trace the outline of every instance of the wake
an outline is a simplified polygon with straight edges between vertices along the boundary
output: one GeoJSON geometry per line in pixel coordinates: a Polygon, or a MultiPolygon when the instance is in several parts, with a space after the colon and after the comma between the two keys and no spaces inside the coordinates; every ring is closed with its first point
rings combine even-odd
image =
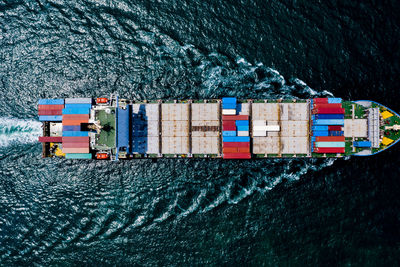
{"type": "Polygon", "coordinates": [[[8,147],[9,146],[19,144],[26,144],[33,143],[37,141],[39,136],[41,136],[42,132],[41,123],[37,121],[33,120],[23,119],[17,119],[9,117],[0,117],[0,148],[8,147]]]}

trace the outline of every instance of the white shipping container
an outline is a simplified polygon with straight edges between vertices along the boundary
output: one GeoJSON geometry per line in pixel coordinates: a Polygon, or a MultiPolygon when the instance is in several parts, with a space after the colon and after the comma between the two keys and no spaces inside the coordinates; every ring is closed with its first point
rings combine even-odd
{"type": "Polygon", "coordinates": [[[253,126],[265,126],[266,125],[266,121],[264,120],[253,120],[253,126]]]}
{"type": "Polygon", "coordinates": [[[237,134],[237,136],[249,136],[249,132],[247,131],[238,131],[237,134]]]}
{"type": "Polygon", "coordinates": [[[266,125],[264,126],[255,126],[253,127],[253,131],[268,131],[275,132],[280,131],[280,126],[278,125],[266,125]]]}
{"type": "Polygon", "coordinates": [[[253,131],[253,136],[256,137],[263,137],[267,136],[267,132],[265,131],[253,131]]]}
{"type": "Polygon", "coordinates": [[[236,115],[236,109],[223,109],[222,112],[223,115],[236,115]]]}

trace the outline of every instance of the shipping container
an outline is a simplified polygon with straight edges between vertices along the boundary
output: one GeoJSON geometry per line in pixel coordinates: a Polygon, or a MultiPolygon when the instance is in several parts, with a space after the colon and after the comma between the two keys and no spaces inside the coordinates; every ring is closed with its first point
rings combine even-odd
{"type": "Polygon", "coordinates": [[[39,110],[38,113],[39,116],[48,115],[53,115],[51,116],[58,115],[62,115],[62,111],[61,109],[59,110],[39,110]]]}
{"type": "Polygon", "coordinates": [[[315,148],[314,151],[316,153],[345,153],[345,149],[344,147],[342,148],[315,148]]]}
{"type": "Polygon", "coordinates": [[[344,119],[344,114],[316,114],[315,117],[315,119],[344,119]]]}
{"type": "Polygon", "coordinates": [[[63,153],[89,153],[89,150],[88,146],[87,148],[67,148],[63,147],[63,150],[62,148],[63,153]]]}
{"type": "Polygon", "coordinates": [[[249,159],[251,158],[251,154],[249,153],[224,153],[223,156],[223,158],[228,159],[249,159]]]}
{"type": "Polygon", "coordinates": [[[89,143],[87,142],[78,143],[76,142],[67,142],[62,144],[63,148],[89,148],[89,143]]]}
{"type": "Polygon", "coordinates": [[[342,103],[342,99],[340,98],[328,98],[328,103],[333,103],[331,104],[338,103],[342,103]]]}
{"type": "Polygon", "coordinates": [[[250,143],[248,142],[223,142],[223,147],[250,147],[250,143]]]}
{"type": "Polygon", "coordinates": [[[93,106],[90,104],[65,104],[65,109],[69,109],[82,108],[89,109],[93,106]]]}
{"type": "Polygon", "coordinates": [[[323,108],[342,108],[342,104],[314,104],[313,107],[314,109],[323,108]]]}
{"type": "Polygon", "coordinates": [[[328,130],[328,126],[312,126],[312,130],[315,131],[327,131],[328,130]]]}
{"type": "Polygon", "coordinates": [[[69,115],[63,115],[63,120],[80,120],[85,121],[89,120],[89,114],[71,114],[69,115]]]}
{"type": "Polygon", "coordinates": [[[353,144],[354,147],[365,148],[370,148],[371,146],[371,142],[369,141],[354,141],[353,144]]]}
{"type": "Polygon", "coordinates": [[[266,125],[264,126],[255,126],[253,127],[253,131],[263,131],[276,132],[280,131],[280,126],[278,125],[266,125]]]}
{"type": "Polygon", "coordinates": [[[236,131],[223,131],[222,134],[222,136],[227,137],[232,137],[236,136],[236,131]]]}
{"type": "Polygon", "coordinates": [[[223,103],[222,106],[223,109],[236,109],[236,103],[223,103]]]}
{"type": "Polygon", "coordinates": [[[40,105],[64,105],[64,99],[40,99],[38,103],[40,105]]]}
{"type": "Polygon", "coordinates": [[[320,137],[316,137],[316,141],[322,142],[326,141],[331,142],[343,142],[345,141],[345,137],[343,136],[318,136],[320,137]]]}
{"type": "Polygon", "coordinates": [[[234,120],[234,121],[241,120],[248,120],[249,118],[249,116],[247,115],[226,115],[222,116],[223,121],[234,120]]]}
{"type": "Polygon", "coordinates": [[[245,153],[250,153],[250,147],[239,147],[238,150],[238,152],[245,153]]]}
{"type": "Polygon", "coordinates": [[[224,97],[223,99],[222,97],[222,101],[223,105],[225,103],[232,103],[236,104],[237,103],[237,99],[234,97],[224,97]]]}
{"type": "Polygon", "coordinates": [[[43,137],[39,137],[39,142],[49,142],[58,143],[62,142],[62,137],[46,136],[41,136],[43,137]]]}
{"type": "Polygon", "coordinates": [[[62,121],[62,116],[57,115],[53,116],[49,115],[42,115],[44,116],[39,116],[39,121],[62,121]]]}
{"type": "Polygon", "coordinates": [[[329,132],[327,131],[313,131],[313,136],[328,136],[329,134],[329,132]]]}
{"type": "Polygon", "coordinates": [[[249,126],[245,126],[239,125],[238,127],[237,125],[237,130],[240,131],[249,131],[249,126]]]}
{"type": "Polygon", "coordinates": [[[237,134],[237,136],[249,136],[249,131],[238,131],[237,134]]]}
{"type": "Polygon", "coordinates": [[[329,136],[343,136],[344,134],[344,132],[342,131],[329,131],[329,136]]]}
{"type": "Polygon", "coordinates": [[[236,113],[236,109],[223,109],[222,112],[223,115],[235,115],[236,113]]]}
{"type": "Polygon", "coordinates": [[[247,120],[237,120],[236,122],[236,126],[247,126],[248,128],[249,124],[249,121],[247,120]]]}
{"type": "Polygon", "coordinates": [[[62,110],[64,107],[64,105],[38,105],[38,109],[39,111],[44,110],[62,110]]]}
{"type": "Polygon", "coordinates": [[[68,109],[64,109],[63,108],[62,113],[66,115],[71,114],[89,114],[90,109],[86,108],[70,108],[68,109]]]}
{"type": "Polygon", "coordinates": [[[250,142],[250,137],[245,137],[241,136],[241,137],[236,136],[234,137],[223,137],[223,142],[250,142]]]}
{"type": "Polygon", "coordinates": [[[313,121],[313,124],[314,126],[319,125],[344,125],[344,120],[336,119],[321,119],[313,121]]]}
{"type": "Polygon", "coordinates": [[[341,147],[345,147],[345,142],[316,142],[315,145],[315,147],[328,147],[332,148],[341,147]]]}
{"type": "Polygon", "coordinates": [[[62,138],[62,142],[65,143],[89,143],[89,137],[67,137],[63,136],[62,138]]]}
{"type": "Polygon", "coordinates": [[[233,120],[224,120],[226,121],[222,121],[223,126],[236,126],[235,121],[233,120]]]}
{"type": "Polygon", "coordinates": [[[117,147],[119,148],[123,147],[128,148],[126,152],[130,153],[129,139],[131,126],[130,128],[130,109],[126,109],[118,108],[117,117],[117,147]]]}
{"type": "Polygon", "coordinates": [[[223,153],[234,153],[238,152],[238,147],[223,147],[223,153]]]}
{"type": "Polygon", "coordinates": [[[83,153],[78,154],[74,153],[69,153],[67,154],[66,154],[65,158],[68,159],[92,159],[92,154],[88,153],[82,154],[83,153]]]}
{"type": "Polygon", "coordinates": [[[313,110],[313,114],[344,114],[345,112],[346,111],[342,108],[318,108],[313,110]]]}
{"type": "Polygon", "coordinates": [[[227,126],[223,125],[223,131],[236,131],[236,126],[235,125],[231,126],[227,126]]]}
{"type": "Polygon", "coordinates": [[[89,132],[79,131],[65,131],[61,134],[64,136],[69,137],[84,137],[89,136],[89,132]]]}
{"type": "Polygon", "coordinates": [[[267,136],[267,132],[265,131],[257,131],[253,130],[252,135],[255,137],[263,137],[267,136]]]}
{"type": "Polygon", "coordinates": [[[318,103],[324,104],[328,104],[328,98],[314,98],[313,101],[313,103],[318,104],[316,103],[320,104],[318,103]]]}
{"type": "Polygon", "coordinates": [[[342,130],[342,126],[336,125],[330,125],[329,127],[328,125],[328,130],[331,131],[341,131],[342,130]]]}
{"type": "Polygon", "coordinates": [[[63,131],[80,131],[81,129],[82,128],[78,125],[63,125],[63,131]]]}
{"type": "Polygon", "coordinates": [[[62,124],[67,126],[68,125],[75,125],[80,126],[82,122],[83,123],[87,123],[89,121],[87,120],[62,120],[62,124]]]}
{"type": "Polygon", "coordinates": [[[90,104],[92,103],[92,99],[90,98],[68,98],[66,99],[65,100],[65,104],[90,104]]]}

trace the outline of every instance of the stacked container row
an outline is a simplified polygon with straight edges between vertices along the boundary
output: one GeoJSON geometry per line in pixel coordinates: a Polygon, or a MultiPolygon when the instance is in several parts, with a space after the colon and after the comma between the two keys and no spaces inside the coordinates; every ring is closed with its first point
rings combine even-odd
{"type": "Polygon", "coordinates": [[[62,111],[64,107],[64,100],[62,99],[40,99],[39,102],[38,109],[39,121],[61,121],[62,119],[62,111]]]}

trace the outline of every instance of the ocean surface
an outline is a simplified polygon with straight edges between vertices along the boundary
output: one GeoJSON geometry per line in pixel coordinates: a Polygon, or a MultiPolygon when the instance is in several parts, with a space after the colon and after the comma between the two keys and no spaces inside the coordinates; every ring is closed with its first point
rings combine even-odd
{"type": "Polygon", "coordinates": [[[170,159],[115,162],[77,161],[41,158],[41,145],[36,141],[41,132],[41,125],[36,118],[38,98],[95,97],[116,93],[129,99],[196,99],[235,96],[241,98],[307,98],[321,96],[333,96],[351,100],[371,99],[400,112],[400,3],[396,1],[293,1],[259,0],[216,1],[152,0],[142,1],[70,0],[32,1],[2,0],[0,7],[0,266],[80,266],[84,265],[161,266],[225,265],[282,266],[398,266],[400,251],[400,154],[398,146],[372,157],[337,159],[275,160],[238,161],[170,159]]]}

